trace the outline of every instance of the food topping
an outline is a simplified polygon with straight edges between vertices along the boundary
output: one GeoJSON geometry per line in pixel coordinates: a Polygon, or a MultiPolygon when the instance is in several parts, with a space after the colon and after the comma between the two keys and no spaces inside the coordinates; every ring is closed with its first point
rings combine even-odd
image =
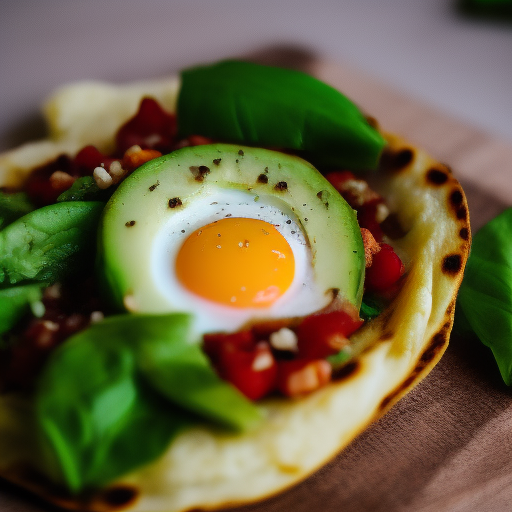
{"type": "Polygon", "coordinates": [[[382,292],[389,288],[397,282],[404,273],[404,266],[402,262],[391,246],[387,244],[381,244],[381,250],[373,256],[373,260],[372,265],[366,270],[365,286],[367,290],[371,291],[382,292]]]}

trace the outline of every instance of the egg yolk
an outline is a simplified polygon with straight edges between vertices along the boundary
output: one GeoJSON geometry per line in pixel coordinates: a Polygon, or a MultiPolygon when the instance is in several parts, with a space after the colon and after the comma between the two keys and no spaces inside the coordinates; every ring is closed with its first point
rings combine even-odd
{"type": "Polygon", "coordinates": [[[238,308],[261,308],[269,306],[285,293],[293,281],[295,269],[295,263],[292,249],[281,233],[271,224],[259,219],[230,217],[211,223],[193,232],[185,241],[178,253],[176,261],[176,274],[182,285],[190,291],[208,300],[238,308]]]}

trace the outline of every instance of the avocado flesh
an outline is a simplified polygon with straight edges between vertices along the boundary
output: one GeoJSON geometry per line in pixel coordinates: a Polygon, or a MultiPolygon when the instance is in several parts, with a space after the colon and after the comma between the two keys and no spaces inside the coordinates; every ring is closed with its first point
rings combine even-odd
{"type": "Polygon", "coordinates": [[[151,251],[155,240],[170,218],[198,199],[206,197],[214,191],[223,189],[245,191],[258,198],[284,201],[295,215],[309,243],[316,282],[330,299],[333,289],[359,309],[362,297],[365,262],[363,244],[355,213],[340,195],[311,164],[297,157],[269,150],[226,144],[214,144],[184,148],[149,162],[130,175],[112,196],[104,211],[99,234],[99,261],[100,277],[108,294],[118,309],[150,313],[158,313],[180,311],[180,304],[163,295],[155,282],[151,268],[151,251]]]}

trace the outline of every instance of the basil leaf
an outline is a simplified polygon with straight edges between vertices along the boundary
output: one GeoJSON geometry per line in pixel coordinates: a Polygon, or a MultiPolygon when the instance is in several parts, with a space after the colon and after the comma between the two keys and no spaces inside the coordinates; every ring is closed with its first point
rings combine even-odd
{"type": "Polygon", "coordinates": [[[144,385],[137,376],[135,355],[131,348],[109,343],[101,344],[79,334],[55,352],[40,379],[36,399],[36,423],[41,433],[43,471],[56,482],[63,483],[71,492],[78,492],[85,488],[104,485],[113,479],[153,459],[162,453],[176,434],[192,421],[186,414],[172,407],[144,385]]]}
{"type": "Polygon", "coordinates": [[[50,205],[36,210],[18,219],[0,232],[0,284],[6,285],[32,281],[53,283],[67,276],[75,269],[93,263],[96,229],[104,204],[97,202],[70,202],[50,205]]]}
{"type": "Polygon", "coordinates": [[[31,308],[36,313],[44,313],[44,307],[41,302],[42,295],[41,290],[42,285],[38,284],[31,284],[7,288],[0,291],[0,335],[13,328],[16,324],[31,308]]]}
{"type": "Polygon", "coordinates": [[[182,71],[182,81],[177,104],[178,132],[184,136],[198,134],[221,140],[259,146],[285,148],[303,151],[307,158],[318,165],[347,167],[353,169],[372,169],[376,167],[385,142],[382,136],[370,126],[362,114],[353,103],[335,89],[320,81],[301,72],[237,61],[224,61],[211,66],[196,67],[182,71]]]}
{"type": "Polygon", "coordinates": [[[237,430],[248,428],[260,420],[261,416],[259,409],[232,386],[217,376],[198,344],[192,343],[190,328],[191,316],[184,314],[158,315],[135,315],[131,314],[108,318],[102,322],[90,328],[87,335],[96,339],[107,339],[130,345],[137,354],[137,363],[139,371],[152,386],[170,400],[188,410],[237,430]]]}
{"type": "Polygon", "coordinates": [[[100,189],[92,176],[85,176],[77,179],[68,190],[64,191],[57,199],[57,202],[74,201],[98,201],[107,202],[114,191],[116,187],[112,186],[107,189],[100,189]]]}
{"type": "Polygon", "coordinates": [[[19,218],[34,210],[34,206],[29,200],[27,194],[23,192],[11,193],[5,192],[0,190],[0,230],[4,228],[19,218]]]}
{"type": "Polygon", "coordinates": [[[502,378],[507,385],[512,385],[512,207],[482,227],[474,237],[470,256],[466,267],[464,279],[459,292],[458,303],[466,322],[482,342],[491,349],[497,362],[502,378]]]}
{"type": "Polygon", "coordinates": [[[165,315],[122,315],[108,318],[71,338],[53,353],[43,372],[37,388],[36,403],[37,424],[41,433],[44,470],[55,481],[65,483],[68,488],[75,492],[87,487],[100,485],[154,459],[163,452],[174,435],[186,426],[198,422],[199,415],[233,428],[247,427],[261,418],[258,408],[215,375],[199,346],[191,344],[190,317],[184,314],[165,315]]]}

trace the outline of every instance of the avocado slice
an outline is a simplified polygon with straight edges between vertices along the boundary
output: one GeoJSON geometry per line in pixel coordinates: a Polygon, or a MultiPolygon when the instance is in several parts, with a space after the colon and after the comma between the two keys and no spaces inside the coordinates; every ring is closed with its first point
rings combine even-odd
{"type": "Polygon", "coordinates": [[[228,144],[214,144],[183,148],[149,162],[137,170],[122,183],[106,205],[100,225],[98,267],[105,290],[117,308],[134,312],[157,313],[180,311],[179,299],[162,293],[158,276],[152,268],[155,242],[173,217],[198,208],[191,206],[223,189],[240,191],[252,195],[255,201],[268,201],[286,206],[295,216],[304,233],[311,252],[311,261],[315,281],[325,293],[327,304],[335,291],[359,309],[362,297],[365,262],[363,244],[355,212],[321,174],[310,164],[300,158],[275,151],[228,144]]]}

